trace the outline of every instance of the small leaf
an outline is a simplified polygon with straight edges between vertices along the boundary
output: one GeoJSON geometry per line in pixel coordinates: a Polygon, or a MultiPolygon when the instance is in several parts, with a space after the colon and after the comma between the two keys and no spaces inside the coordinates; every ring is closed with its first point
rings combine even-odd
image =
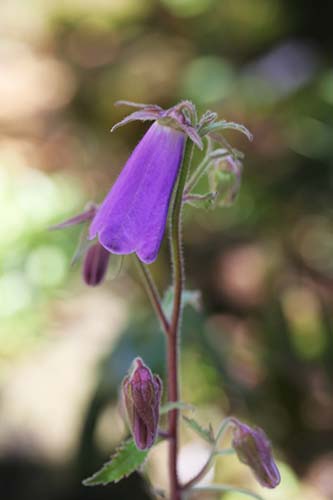
{"type": "Polygon", "coordinates": [[[201,292],[198,290],[184,290],[182,296],[182,306],[183,308],[188,305],[189,305],[195,309],[196,311],[200,310],[201,304],[201,292]]]}
{"type": "Polygon", "coordinates": [[[217,132],[217,131],[229,129],[238,131],[242,133],[251,141],[253,140],[253,136],[252,134],[244,125],[233,122],[228,122],[224,120],[223,119],[222,121],[211,123],[200,130],[200,135],[203,136],[208,134],[212,132],[217,132]]]}
{"type": "MultiPolygon", "coordinates": [[[[201,305],[201,292],[197,290],[184,290],[182,294],[182,308],[190,304],[195,310],[199,310],[201,305]]],[[[171,319],[174,295],[173,290],[171,287],[167,289],[163,298],[163,309],[166,317],[169,321],[171,319]]]]}
{"type": "Polygon", "coordinates": [[[201,437],[209,443],[211,444],[215,444],[215,440],[213,430],[210,424],[208,429],[204,428],[196,421],[194,419],[183,416],[183,418],[187,425],[201,437]]]}
{"type": "Polygon", "coordinates": [[[178,402],[169,402],[160,407],[160,414],[166,414],[170,411],[175,409],[182,410],[187,410],[194,411],[195,407],[191,405],[180,401],[176,401],[178,402]]]}
{"type": "Polygon", "coordinates": [[[92,476],[84,480],[83,483],[85,486],[104,485],[114,482],[118,482],[123,478],[128,476],[140,467],[144,462],[148,454],[148,451],[142,451],[137,449],[133,440],[131,439],[126,441],[120,445],[112,456],[110,461],[106,463],[103,467],[92,476]]]}

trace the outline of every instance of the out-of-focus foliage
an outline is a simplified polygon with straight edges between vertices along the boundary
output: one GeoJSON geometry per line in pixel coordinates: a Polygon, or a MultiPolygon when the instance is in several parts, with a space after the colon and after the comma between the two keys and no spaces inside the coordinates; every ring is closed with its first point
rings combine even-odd
{"type": "MultiPolygon", "coordinates": [[[[80,489],[80,480],[96,470],[126,432],[116,409],[119,383],[135,356],[140,355],[157,372],[164,375],[163,341],[127,259],[120,277],[97,290],[85,291],[79,275],[80,265],[69,266],[81,233],[76,229],[48,233],[48,226],[81,210],[88,200],[100,201],[144,130],[143,124],[132,124],[110,135],[110,128],[127,110],[112,107],[115,100],[125,99],[169,106],[183,98],[192,99],[202,113],[209,107],[226,120],[244,123],[255,135],[252,144],[230,131],[226,138],[246,154],[240,194],[234,206],[209,212],[186,208],[184,230],[188,289],[202,289],[203,311],[186,310],[183,363],[184,401],[200,406],[196,419],[215,424],[228,412],[264,428],[274,443],[281,463],[282,484],[276,491],[265,493],[267,500],[303,499],[321,500],[333,498],[333,397],[333,330],[332,307],[333,271],[332,175],[333,153],[333,74],[331,66],[333,39],[330,14],[309,0],[50,0],[3,0],[0,5],[0,195],[1,209],[0,268],[0,452],[0,482],[4,498],[95,498],[146,498],[147,493],[137,475],[111,489],[80,489]],[[64,395],[71,384],[64,366],[75,368],[86,393],[79,402],[64,395]],[[71,424],[60,417],[63,406],[75,408],[76,415],[71,424]],[[55,457],[52,451],[59,436],[69,435],[66,442],[55,457]],[[21,370],[25,367],[33,374],[18,391],[21,370]],[[56,376],[59,392],[48,389],[50,375],[56,376]],[[62,345],[71,346],[66,359],[57,353],[62,345]],[[126,298],[127,305],[119,305],[115,296],[126,298]],[[116,318],[124,307],[123,322],[116,318]]],[[[232,458],[221,458],[214,475],[222,481],[249,487],[252,483],[246,471],[232,458]]],[[[161,287],[167,288],[169,281],[167,240],[153,271],[161,287]]],[[[158,450],[148,465],[157,484],[164,484],[165,478],[158,450]]],[[[196,436],[184,430],[184,456],[191,445],[196,436]]],[[[224,499],[238,500],[239,495],[227,493],[224,499]]],[[[181,464],[181,474],[186,474],[188,460],[181,464]]],[[[200,456],[200,449],[188,456],[200,456]]],[[[203,180],[202,193],[208,189],[203,180]]]]}

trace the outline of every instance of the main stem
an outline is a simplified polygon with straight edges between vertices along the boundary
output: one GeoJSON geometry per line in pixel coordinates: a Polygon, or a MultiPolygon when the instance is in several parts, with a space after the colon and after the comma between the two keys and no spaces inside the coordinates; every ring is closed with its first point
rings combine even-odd
{"type": "MultiPolygon", "coordinates": [[[[185,279],[182,249],[182,241],[181,228],[182,218],[183,194],[191,162],[193,149],[193,143],[188,140],[186,145],[182,164],[178,180],[177,188],[173,202],[170,220],[171,224],[170,229],[170,236],[171,256],[173,267],[173,281],[174,295],[172,316],[169,329],[167,345],[167,364],[168,386],[168,402],[174,402],[179,400],[179,369],[178,350],[181,316],[181,312],[182,293],[185,279]]],[[[170,500],[181,500],[181,492],[177,470],[178,444],[178,429],[179,411],[176,409],[169,412],[169,427],[168,431],[169,437],[169,469],[170,491],[170,500]]]]}

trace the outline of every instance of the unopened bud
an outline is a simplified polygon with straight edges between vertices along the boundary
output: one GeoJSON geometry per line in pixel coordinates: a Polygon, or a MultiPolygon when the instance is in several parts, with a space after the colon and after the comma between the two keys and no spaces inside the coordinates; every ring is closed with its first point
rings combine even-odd
{"type": "Polygon", "coordinates": [[[214,159],[212,168],[209,173],[209,181],[211,190],[217,193],[216,200],[216,204],[220,206],[228,206],[232,205],[236,198],[240,189],[241,179],[242,165],[240,161],[230,156],[225,157],[218,157],[214,159]]]}
{"type": "Polygon", "coordinates": [[[122,384],[122,394],[125,408],[130,429],[137,447],[139,450],[147,450],[153,445],[157,435],[159,419],[159,410],[162,392],[162,381],[157,375],[153,375],[151,371],[143,362],[140,357],[134,360],[134,367],[130,375],[126,376],[122,384]]]}
{"type": "Polygon", "coordinates": [[[234,420],[235,427],[234,427],[232,444],[240,461],[250,467],[256,478],[261,485],[268,488],[275,488],[280,482],[280,474],[272,454],[271,444],[264,431],[259,428],[252,428],[238,421],[234,420]]]}
{"type": "Polygon", "coordinates": [[[86,284],[90,286],[95,286],[101,283],[105,277],[107,271],[109,260],[110,253],[99,243],[95,243],[88,249],[86,253],[84,258],[83,269],[83,277],[86,284]]]}

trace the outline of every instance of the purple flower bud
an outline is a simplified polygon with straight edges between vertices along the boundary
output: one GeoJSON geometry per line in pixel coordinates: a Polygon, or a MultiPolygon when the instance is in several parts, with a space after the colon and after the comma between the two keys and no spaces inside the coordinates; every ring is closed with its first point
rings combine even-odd
{"type": "Polygon", "coordinates": [[[129,425],[135,442],[138,449],[143,450],[147,450],[153,445],[158,431],[159,415],[159,409],[162,392],[162,382],[158,376],[152,374],[151,370],[146,366],[140,358],[136,358],[133,363],[134,367],[130,375],[126,376],[122,384],[122,392],[123,400],[127,415],[129,425]]]}
{"type": "Polygon", "coordinates": [[[182,162],[186,135],[201,148],[203,143],[198,133],[184,113],[185,109],[187,114],[194,113],[193,105],[185,101],[170,109],[165,111],[156,106],[148,105],[131,114],[114,127],[123,125],[133,120],[151,120],[155,121],[135,148],[115,183],[103,202],[92,222],[89,232],[89,240],[97,236],[101,244],[112,253],[126,255],[134,252],[144,263],[151,263],[156,259],[164,234],[170,200],[182,162]]]}
{"type": "Polygon", "coordinates": [[[83,278],[86,284],[90,286],[95,286],[101,283],[105,277],[107,271],[109,260],[110,253],[99,243],[95,243],[88,249],[86,253],[84,258],[83,269],[83,278]]]}
{"type": "Polygon", "coordinates": [[[252,428],[234,419],[233,420],[234,426],[232,444],[240,461],[250,467],[256,478],[261,485],[268,488],[275,488],[280,482],[280,473],[274,461],[272,453],[271,444],[264,431],[259,428],[252,428]]]}
{"type": "MultiPolygon", "coordinates": [[[[110,254],[99,242],[92,244],[88,243],[90,245],[87,249],[87,239],[84,246],[80,241],[78,250],[72,262],[76,262],[77,256],[81,256],[84,252],[83,272],[82,273],[85,283],[90,286],[96,286],[102,282],[106,275],[110,254]]],[[[91,221],[97,213],[98,207],[94,204],[90,204],[85,211],[69,219],[51,227],[50,230],[62,229],[91,221]]]]}

